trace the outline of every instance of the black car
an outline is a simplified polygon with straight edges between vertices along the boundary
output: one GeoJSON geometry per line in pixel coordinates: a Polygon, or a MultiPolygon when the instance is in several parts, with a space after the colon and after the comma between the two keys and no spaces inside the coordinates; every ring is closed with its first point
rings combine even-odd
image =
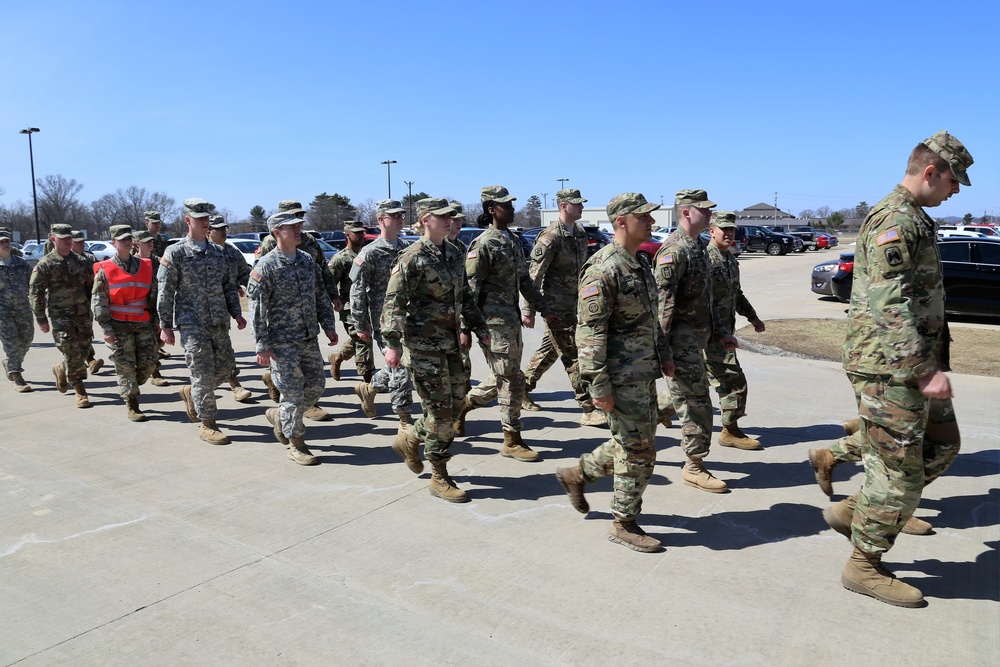
{"type": "Polygon", "coordinates": [[[341,250],[345,248],[347,244],[347,238],[345,232],[341,230],[329,230],[327,231],[318,232],[320,238],[337,249],[337,250],[341,250]]]}
{"type": "Polygon", "coordinates": [[[787,234],[778,233],[764,226],[750,225],[739,225],[736,230],[736,239],[740,244],[744,252],[751,253],[759,250],[773,256],[784,255],[789,252],[802,251],[804,247],[802,240],[787,234]]]}
{"type": "Polygon", "coordinates": [[[833,296],[845,303],[849,302],[852,288],[853,280],[854,252],[846,252],[841,254],[836,272],[830,280],[830,286],[833,296]]]}

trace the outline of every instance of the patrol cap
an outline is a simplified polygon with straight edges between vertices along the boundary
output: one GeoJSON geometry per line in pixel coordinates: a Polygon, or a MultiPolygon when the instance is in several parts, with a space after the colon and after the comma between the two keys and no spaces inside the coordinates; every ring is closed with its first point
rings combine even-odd
{"type": "Polygon", "coordinates": [[[150,242],[154,240],[154,238],[150,232],[145,229],[134,232],[133,237],[135,241],[140,242],[150,242]]]}
{"type": "Polygon", "coordinates": [[[950,165],[952,173],[961,185],[971,186],[966,170],[972,165],[974,161],[971,155],[960,141],[944,129],[921,142],[936,153],[950,165]]]}
{"type": "Polygon", "coordinates": [[[617,217],[632,214],[639,215],[654,211],[662,207],[657,204],[650,204],[641,193],[622,193],[612,199],[607,205],[606,210],[609,220],[614,221],[617,217]]]}
{"type": "Polygon", "coordinates": [[[281,200],[278,205],[279,212],[304,213],[306,212],[299,201],[295,200],[281,200]]]}
{"type": "Polygon", "coordinates": [[[447,200],[442,198],[427,198],[419,200],[416,204],[416,215],[418,220],[422,220],[426,215],[433,215],[450,217],[454,210],[449,204],[447,200]]]}
{"type": "Polygon", "coordinates": [[[557,202],[563,202],[577,204],[584,203],[588,201],[582,197],[579,189],[562,189],[556,193],[557,202]]]}
{"type": "Polygon", "coordinates": [[[692,189],[678,190],[675,197],[675,206],[692,206],[696,208],[709,209],[714,208],[718,205],[708,199],[706,190],[692,189]]]}
{"type": "Polygon", "coordinates": [[[344,230],[355,233],[363,233],[365,230],[364,225],[359,221],[353,220],[349,220],[344,222],[344,230]]]}
{"type": "Polygon", "coordinates": [[[385,199],[377,202],[377,214],[386,213],[396,213],[405,212],[406,210],[400,201],[391,199],[385,199]]]}
{"type": "Polygon", "coordinates": [[[736,215],[734,212],[722,210],[716,210],[712,212],[711,219],[711,225],[715,226],[721,229],[736,228],[736,215]]]}
{"type": "Polygon", "coordinates": [[[484,203],[491,201],[502,203],[516,201],[516,197],[511,196],[505,187],[497,185],[498,186],[486,186],[481,189],[481,202],[484,203]]]}
{"type": "Polygon", "coordinates": [[[209,217],[214,206],[206,200],[199,198],[190,198],[183,201],[184,214],[189,217],[197,219],[209,217]]]}
{"type": "Polygon", "coordinates": [[[209,225],[210,229],[219,229],[228,227],[224,217],[220,215],[212,215],[209,219],[209,225]]]}
{"type": "Polygon", "coordinates": [[[72,230],[71,234],[73,241],[82,241],[86,240],[86,238],[81,230],[72,230]]]}
{"type": "Polygon", "coordinates": [[[133,233],[131,227],[128,225],[115,225],[110,227],[109,231],[112,239],[117,240],[121,240],[127,238],[133,238],[133,233]]]}
{"type": "Polygon", "coordinates": [[[144,214],[144,219],[148,221],[162,222],[161,218],[161,214],[157,211],[146,211],[144,214]]]}
{"type": "Polygon", "coordinates": [[[451,218],[459,218],[463,219],[466,218],[464,211],[463,205],[459,202],[455,201],[449,201],[449,206],[454,210],[451,214],[451,218]]]}
{"type": "Polygon", "coordinates": [[[50,230],[50,235],[57,238],[72,238],[72,229],[69,224],[59,223],[51,225],[50,230]]]}
{"type": "Polygon", "coordinates": [[[302,224],[302,220],[298,218],[294,211],[281,211],[270,216],[267,220],[268,231],[272,231],[281,226],[287,225],[302,224]]]}
{"type": "Polygon", "coordinates": [[[12,240],[12,236],[11,231],[7,228],[0,227],[0,240],[12,240]]]}

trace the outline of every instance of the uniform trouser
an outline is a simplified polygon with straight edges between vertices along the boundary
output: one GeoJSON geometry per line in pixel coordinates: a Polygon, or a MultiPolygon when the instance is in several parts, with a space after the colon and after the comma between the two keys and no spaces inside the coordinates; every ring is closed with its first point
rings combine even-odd
{"type": "MultiPolygon", "coordinates": [[[[394,369],[387,366],[380,369],[373,375],[371,384],[376,393],[384,393],[388,391],[393,409],[396,413],[409,413],[412,406],[412,397],[413,387],[408,369],[401,364],[394,369]]],[[[378,345],[384,356],[386,347],[383,341],[379,340],[378,345]]]]}
{"type": "Polygon", "coordinates": [[[584,480],[589,483],[610,473],[613,465],[614,491],[611,509],[615,517],[625,520],[633,520],[640,513],[643,493],[653,473],[656,455],[654,441],[656,410],[655,382],[651,381],[645,383],[613,385],[614,409],[607,415],[612,437],[593,451],[580,457],[584,480]]]}
{"type": "Polygon", "coordinates": [[[471,377],[472,367],[470,351],[464,348],[460,350],[463,369],[465,374],[465,394],[468,394],[471,390],[471,377]]]}
{"type": "Polygon", "coordinates": [[[150,322],[139,323],[135,322],[131,323],[112,321],[112,328],[116,341],[107,345],[111,352],[111,359],[115,366],[119,393],[123,400],[139,395],[139,387],[144,384],[157,366],[157,353],[156,338],[153,326],[150,322]]]}
{"type": "Polygon", "coordinates": [[[229,323],[196,327],[186,327],[181,330],[181,337],[185,355],[185,360],[191,376],[192,396],[198,417],[203,421],[215,421],[217,409],[214,389],[230,377],[235,366],[233,349],[229,335],[229,323]]]}
{"type": "Polygon", "coordinates": [[[906,384],[893,381],[890,376],[876,376],[848,374],[859,400],[859,414],[864,434],[861,454],[866,475],[858,499],[852,523],[852,541],[857,548],[870,555],[880,555],[891,548],[897,536],[918,506],[924,486],[943,474],[957,456],[960,446],[960,436],[951,399],[931,399],[921,394],[915,382],[906,384]]]}
{"type": "Polygon", "coordinates": [[[859,429],[853,435],[840,438],[829,449],[838,463],[860,461],[862,458],[862,453],[865,436],[863,429],[859,429]]]}
{"type": "Polygon", "coordinates": [[[72,384],[85,379],[87,374],[87,357],[92,345],[93,333],[92,318],[81,316],[60,316],[49,317],[52,335],[56,346],[63,355],[68,382],[72,384]]]}
{"type": "MultiPolygon", "coordinates": [[[[88,345],[88,350],[86,358],[86,361],[88,364],[96,358],[96,351],[93,345],[93,335],[91,332],[91,337],[90,341],[88,345]]],[[[93,323],[94,319],[92,314],[88,314],[88,321],[86,327],[92,332],[93,330],[93,323]]]]}
{"type": "Polygon", "coordinates": [[[556,359],[560,359],[568,375],[577,402],[585,412],[592,412],[594,407],[585,383],[580,378],[577,359],[578,352],[575,340],[575,325],[552,327],[546,323],[546,332],[538,349],[532,357],[525,371],[525,382],[526,392],[532,391],[541,377],[553,364],[556,359]]]}
{"type": "Polygon", "coordinates": [[[716,340],[710,340],[705,349],[705,359],[710,385],[716,389],[720,399],[720,409],[722,416],[722,426],[728,426],[736,422],[745,415],[748,389],[747,379],[741,367],[735,351],[727,351],[723,345],[716,340]]]}
{"type": "Polygon", "coordinates": [[[413,383],[423,407],[423,414],[415,423],[414,430],[425,446],[424,456],[431,462],[443,462],[452,458],[449,449],[454,437],[453,419],[463,404],[467,379],[459,350],[438,353],[434,352],[408,350],[408,364],[413,383]]]}
{"type": "Polygon", "coordinates": [[[292,341],[272,344],[272,350],[275,356],[270,365],[273,382],[281,393],[280,412],[281,432],[288,438],[304,438],[305,430],[303,416],[306,409],[316,404],[325,389],[324,363],[317,340],[312,338],[299,341],[292,341]]]}
{"type": "Polygon", "coordinates": [[[682,447],[687,457],[693,460],[702,459],[709,453],[713,423],[713,414],[706,368],[703,352],[707,338],[689,330],[677,329],[671,335],[671,346],[676,370],[674,376],[666,380],[671,401],[677,413],[678,419],[682,424],[682,447]]]}
{"type": "Polygon", "coordinates": [[[519,318],[516,327],[489,325],[489,332],[491,339],[489,346],[481,345],[491,374],[485,381],[470,391],[468,395],[471,404],[478,407],[484,406],[496,398],[500,406],[501,422],[504,431],[520,432],[522,428],[520,417],[522,401],[525,393],[525,382],[524,375],[520,367],[522,352],[521,326],[519,318]]]}
{"type": "Polygon", "coordinates": [[[26,306],[22,308],[0,311],[0,343],[3,347],[6,365],[8,373],[23,373],[23,361],[33,339],[34,333],[34,317],[29,307],[26,306]]]}

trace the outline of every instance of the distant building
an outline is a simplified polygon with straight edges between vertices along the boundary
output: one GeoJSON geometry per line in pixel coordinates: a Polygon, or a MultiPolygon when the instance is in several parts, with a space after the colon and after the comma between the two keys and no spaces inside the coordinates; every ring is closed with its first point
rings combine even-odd
{"type": "MultiPolygon", "coordinates": [[[[770,224],[790,224],[792,223],[780,221],[794,220],[795,216],[778,209],[771,205],[762,202],[735,212],[738,221],[745,221],[745,224],[759,224],[763,221],[771,221],[770,224]]],[[[800,224],[808,224],[804,222],[800,224]]]]}

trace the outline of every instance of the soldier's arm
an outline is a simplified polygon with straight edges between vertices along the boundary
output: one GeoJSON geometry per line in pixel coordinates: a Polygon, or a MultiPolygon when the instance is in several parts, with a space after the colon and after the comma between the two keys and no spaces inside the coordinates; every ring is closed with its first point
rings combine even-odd
{"type": "Polygon", "coordinates": [[[383,307],[380,324],[381,333],[390,349],[398,351],[402,349],[401,342],[404,332],[406,310],[414,279],[411,275],[411,269],[409,261],[397,261],[392,268],[383,307]]]}
{"type": "Polygon", "coordinates": [[[92,289],[91,304],[92,311],[95,319],[101,327],[105,335],[112,334],[112,319],[110,311],[110,296],[108,282],[103,268],[98,268],[92,289]]]}
{"type": "Polygon", "coordinates": [[[351,313],[355,321],[355,331],[371,334],[372,330],[371,314],[369,308],[369,296],[367,292],[367,280],[366,253],[360,253],[353,261],[350,275],[352,282],[350,294],[351,313]]]}
{"type": "Polygon", "coordinates": [[[324,287],[328,302],[339,298],[339,288],[331,270],[323,259],[322,250],[317,259],[317,265],[319,272],[320,284],[324,287]]]}
{"type": "Polygon", "coordinates": [[[242,316],[242,312],[237,284],[231,277],[230,271],[226,270],[225,263],[225,252],[223,256],[222,289],[228,312],[233,319],[239,320],[242,316]]]}
{"type": "MultiPolygon", "coordinates": [[[[559,239],[542,231],[536,239],[530,258],[528,273],[536,289],[540,291],[546,274],[558,251],[559,239]]],[[[527,301],[522,309],[522,314],[526,317],[533,317],[535,313],[535,307],[527,301]]]]}
{"type": "Polygon", "coordinates": [[[169,329],[173,327],[173,323],[176,287],[179,279],[177,268],[172,261],[173,254],[169,247],[165,255],[161,260],[158,276],[157,312],[159,316],[161,329],[169,329]]]}
{"type": "Polygon", "coordinates": [[[47,307],[48,277],[49,279],[48,269],[47,265],[40,262],[33,269],[29,282],[29,299],[32,311],[36,320],[40,324],[47,323],[46,311],[47,307]]]}
{"type": "Polygon", "coordinates": [[[266,315],[271,303],[271,284],[266,271],[262,271],[259,261],[250,275],[247,292],[251,331],[255,342],[255,352],[259,353],[271,350],[267,317],[266,315]]]}
{"type": "Polygon", "coordinates": [[[336,316],[328,294],[327,293],[322,282],[322,268],[318,265],[315,270],[315,288],[316,308],[318,320],[324,332],[334,331],[336,327],[336,316]]]}
{"type": "Polygon", "coordinates": [[[240,252],[235,252],[233,255],[236,267],[236,280],[237,286],[247,286],[251,269],[250,266],[240,252]]]}
{"type": "Polygon", "coordinates": [[[661,361],[672,361],[672,350],[670,346],[670,335],[676,302],[676,295],[680,277],[683,273],[685,262],[682,256],[675,252],[673,248],[661,249],[654,259],[653,271],[657,288],[657,307],[658,333],[662,353],[666,355],[661,357],[661,361]]]}
{"type": "Polygon", "coordinates": [[[588,270],[583,276],[578,296],[578,323],[575,336],[578,350],[578,363],[580,376],[587,384],[592,398],[597,399],[611,395],[613,390],[607,367],[607,334],[611,308],[615,301],[617,293],[612,277],[601,274],[599,266],[594,270],[588,270]]]}

